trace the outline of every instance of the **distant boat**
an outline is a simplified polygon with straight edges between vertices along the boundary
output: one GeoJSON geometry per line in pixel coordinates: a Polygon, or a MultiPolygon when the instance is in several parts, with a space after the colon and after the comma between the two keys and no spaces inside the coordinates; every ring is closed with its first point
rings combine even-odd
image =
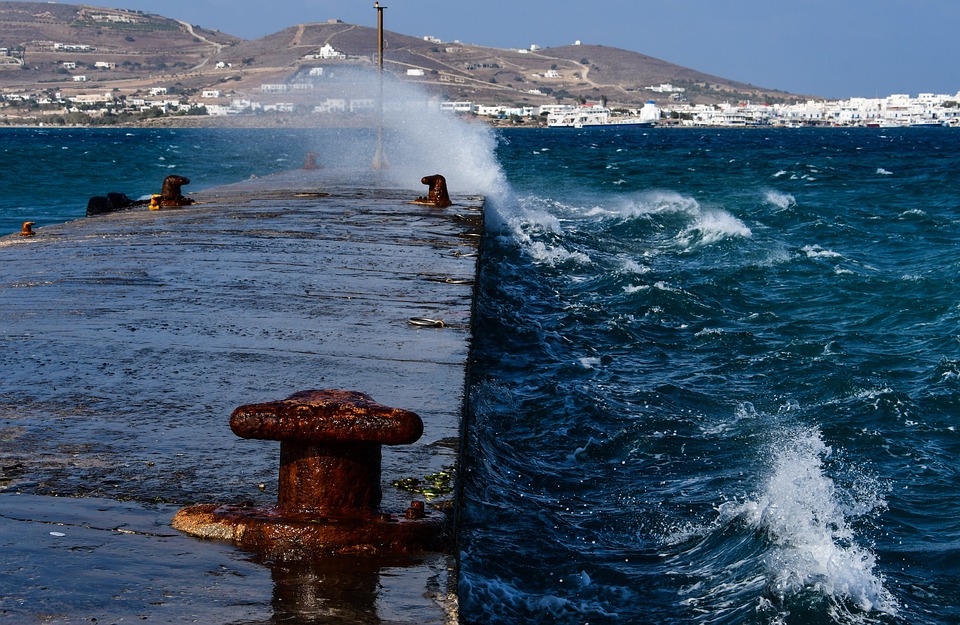
{"type": "Polygon", "coordinates": [[[622,116],[613,115],[610,109],[599,105],[585,106],[550,113],[547,118],[547,126],[553,128],[579,128],[599,126],[617,126],[652,127],[656,125],[660,115],[660,111],[653,101],[648,101],[638,114],[622,116]]]}
{"type": "Polygon", "coordinates": [[[911,127],[943,127],[947,125],[940,120],[934,119],[920,119],[915,121],[911,121],[909,125],[911,127]]]}
{"type": "Polygon", "coordinates": [[[876,118],[869,120],[865,123],[865,126],[871,128],[889,128],[900,127],[901,125],[887,119],[876,118]]]}

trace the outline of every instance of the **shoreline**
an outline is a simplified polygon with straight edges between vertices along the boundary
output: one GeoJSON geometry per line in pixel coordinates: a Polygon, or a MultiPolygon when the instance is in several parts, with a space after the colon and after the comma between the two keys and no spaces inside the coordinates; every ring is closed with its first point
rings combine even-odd
{"type": "MultiPolygon", "coordinates": [[[[343,128],[376,130],[378,124],[366,117],[339,116],[329,119],[319,116],[272,114],[267,115],[249,114],[225,116],[173,116],[152,118],[134,123],[100,124],[75,124],[53,125],[42,123],[29,124],[25,123],[9,124],[0,120],[0,130],[7,129],[161,129],[165,128],[186,129],[228,128],[247,129],[331,129],[343,128]]],[[[843,129],[860,128],[872,130],[888,130],[912,127],[908,125],[888,127],[875,127],[864,124],[837,124],[819,123],[797,124],[732,124],[728,125],[708,124],[685,124],[670,120],[643,129],[737,129],[746,130],[779,129],[843,129]]],[[[519,124],[511,120],[462,115],[458,118],[469,124],[485,125],[495,129],[558,130],[580,130],[573,128],[551,128],[544,122],[532,119],[519,124]]],[[[586,127],[582,129],[607,127],[599,125],[586,127]]],[[[950,128],[959,126],[949,125],[943,127],[950,128]]]]}

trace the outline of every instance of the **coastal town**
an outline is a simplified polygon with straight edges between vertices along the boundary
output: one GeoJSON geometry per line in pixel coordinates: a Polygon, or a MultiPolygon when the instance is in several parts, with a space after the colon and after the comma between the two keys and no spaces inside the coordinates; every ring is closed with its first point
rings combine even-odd
{"type": "MultiPolygon", "coordinates": [[[[916,96],[896,94],[880,98],[852,98],[844,100],[810,100],[792,103],[755,103],[744,101],[709,104],[697,104],[667,100],[664,104],[652,97],[643,108],[621,108],[606,102],[581,102],[524,106],[427,98],[418,102],[386,103],[397,108],[440,111],[501,125],[537,127],[571,127],[638,124],[643,126],[772,127],[834,126],[849,127],[960,127],[960,95],[922,93],[916,96]]],[[[377,101],[371,97],[326,97],[309,105],[276,97],[287,93],[291,86],[283,84],[262,84],[262,96],[228,97],[218,89],[206,89],[195,95],[178,94],[161,85],[128,94],[106,91],[66,95],[58,91],[0,93],[0,125],[32,126],[36,125],[59,126],[136,124],[155,119],[207,118],[210,123],[258,119],[267,123],[271,115],[300,118],[321,125],[336,123],[345,116],[355,117],[373,114],[377,101]]],[[[670,85],[660,85],[655,89],[668,90],[670,85]]]]}
{"type": "MultiPolygon", "coordinates": [[[[128,11],[105,9],[80,16],[100,32],[114,35],[113,49],[79,41],[35,41],[27,45],[0,47],[0,126],[194,125],[365,125],[380,109],[374,80],[375,56],[355,43],[350,50],[330,44],[307,45],[308,34],[317,37],[351,26],[338,21],[297,26],[280,59],[265,60],[272,43],[241,43],[217,32],[202,32],[184,23],[128,11]],[[146,57],[131,49],[121,54],[119,47],[141,45],[147,32],[158,38],[187,37],[195,49],[186,57],[146,57]],[[137,32],[118,40],[120,32],[137,32]]],[[[386,79],[414,87],[384,99],[383,110],[435,110],[503,126],[556,128],[612,125],[738,127],[795,127],[812,126],[879,127],[960,127],[960,94],[894,94],[882,97],[831,100],[772,91],[714,78],[656,61],[657,76],[678,75],[673,82],[642,83],[644,75],[654,75],[632,53],[576,43],[554,53],[534,45],[524,49],[493,51],[426,36],[408,39],[407,47],[419,46],[417,56],[390,60],[386,79]],[[612,68],[623,74],[617,83],[598,83],[591,76],[609,74],[612,68]],[[506,59],[519,68],[506,71],[506,59]]]]}

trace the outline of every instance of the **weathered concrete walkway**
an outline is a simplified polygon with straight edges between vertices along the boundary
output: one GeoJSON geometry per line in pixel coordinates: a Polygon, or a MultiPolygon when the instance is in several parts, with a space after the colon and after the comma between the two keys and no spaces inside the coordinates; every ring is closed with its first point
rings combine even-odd
{"type": "Polygon", "coordinates": [[[453,556],[442,554],[390,559],[330,558],[301,566],[264,563],[225,544],[199,541],[168,528],[169,519],[180,506],[194,502],[252,502],[269,506],[276,500],[277,443],[238,439],[228,428],[229,413],[238,405],[281,399],[301,389],[337,388],[362,391],[381,403],[418,412],[425,424],[424,438],[412,446],[383,449],[384,511],[402,512],[413,496],[390,485],[392,481],[448,471],[455,465],[470,340],[477,248],[482,229],[482,198],[452,195],[455,205],[443,210],[406,203],[426,191],[415,178],[407,191],[384,187],[375,172],[354,174],[295,171],[194,195],[200,203],[190,208],[124,212],[38,229],[35,238],[0,237],[0,618],[18,622],[253,622],[448,623],[455,599],[453,556]],[[414,326],[412,318],[440,319],[445,327],[414,326]]]}

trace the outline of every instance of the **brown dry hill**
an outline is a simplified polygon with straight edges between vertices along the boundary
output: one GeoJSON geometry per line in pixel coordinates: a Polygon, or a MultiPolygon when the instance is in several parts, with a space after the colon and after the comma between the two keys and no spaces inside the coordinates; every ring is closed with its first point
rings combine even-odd
{"type": "Polygon", "coordinates": [[[226,34],[197,27],[165,17],[137,11],[65,4],[21,2],[0,2],[0,48],[5,48],[7,61],[0,75],[0,86],[44,86],[74,82],[74,76],[85,76],[88,81],[112,81],[186,70],[204,66],[221,49],[242,40],[226,34]],[[110,69],[97,68],[97,63],[111,65],[110,69]]]}
{"type": "MultiPolygon", "coordinates": [[[[190,95],[202,89],[221,89],[225,96],[269,100],[261,90],[261,84],[314,84],[313,98],[320,97],[326,84],[351,75],[350,70],[375,68],[377,46],[377,29],[338,22],[299,24],[250,42],[161,16],[134,11],[65,4],[0,2],[0,47],[10,51],[0,67],[0,88],[53,88],[70,92],[94,88],[115,88],[124,91],[150,86],[175,87],[174,92],[190,95]],[[331,46],[345,58],[317,58],[324,45],[331,46]],[[65,50],[56,43],[90,47],[89,51],[65,50]],[[307,78],[312,68],[323,68],[323,78],[307,78]],[[96,61],[114,64],[109,70],[95,68],[96,61]],[[76,75],[85,75],[88,83],[74,84],[76,75]],[[66,68],[63,63],[76,63],[76,68],[66,68]]],[[[743,100],[775,102],[797,99],[791,95],[709,75],[628,50],[596,45],[580,45],[532,50],[501,49],[460,43],[441,43],[387,31],[384,69],[401,80],[414,83],[443,98],[491,104],[534,105],[606,98],[612,106],[637,106],[649,99],[664,101],[670,96],[645,89],[666,82],[685,89],[684,96],[697,103],[743,100]]]]}

